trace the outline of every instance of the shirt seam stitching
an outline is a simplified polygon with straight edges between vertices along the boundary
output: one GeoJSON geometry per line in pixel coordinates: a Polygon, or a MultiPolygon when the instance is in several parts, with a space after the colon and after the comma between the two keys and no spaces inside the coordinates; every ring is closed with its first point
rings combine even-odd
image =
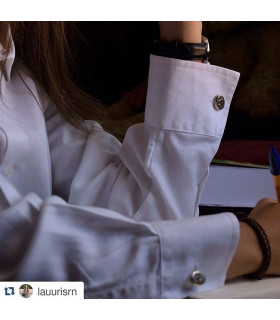
{"type": "Polygon", "coordinates": [[[203,136],[208,137],[220,139],[223,136],[221,135],[212,135],[208,134],[198,133],[187,131],[174,129],[158,128],[148,123],[145,124],[155,129],[165,131],[177,132],[181,133],[185,133],[193,135],[203,136]]]}
{"type": "Polygon", "coordinates": [[[145,170],[147,174],[147,175],[151,180],[150,186],[146,196],[142,203],[138,209],[133,216],[133,219],[137,221],[141,220],[139,219],[142,218],[143,218],[143,214],[140,212],[146,204],[148,198],[151,193],[152,187],[154,183],[153,178],[152,180],[151,174],[149,170],[150,165],[153,151],[154,150],[155,142],[157,136],[157,132],[156,128],[152,127],[152,128],[156,130],[153,132],[148,144],[147,150],[145,158],[146,167],[145,170]]]}
{"type": "MultiPolygon", "coordinates": [[[[215,70],[206,70],[208,69],[203,70],[200,66],[195,66],[191,65],[185,66],[181,65],[176,61],[172,61],[169,63],[174,64],[175,64],[175,66],[182,69],[186,69],[193,70],[197,71],[197,70],[202,72],[213,73],[225,76],[234,80],[236,80],[236,78],[238,75],[238,73],[234,71],[235,73],[236,74],[232,74],[228,73],[227,69],[222,68],[218,66],[212,65],[209,66],[215,67],[215,70]]],[[[155,61],[154,59],[153,63],[156,64],[161,64],[166,66],[166,62],[159,60],[155,61]]]]}
{"type": "Polygon", "coordinates": [[[123,170],[124,170],[125,166],[123,162],[120,159],[117,161],[121,167],[119,170],[119,171],[115,178],[114,182],[113,182],[111,187],[110,189],[108,201],[108,208],[110,207],[112,195],[112,192],[118,178],[123,170]]]}
{"type": "Polygon", "coordinates": [[[160,266],[160,297],[163,298],[162,294],[163,292],[163,273],[162,269],[163,251],[162,237],[161,230],[155,224],[151,223],[154,229],[157,231],[158,235],[159,248],[159,252],[160,258],[159,256],[160,266]]]}

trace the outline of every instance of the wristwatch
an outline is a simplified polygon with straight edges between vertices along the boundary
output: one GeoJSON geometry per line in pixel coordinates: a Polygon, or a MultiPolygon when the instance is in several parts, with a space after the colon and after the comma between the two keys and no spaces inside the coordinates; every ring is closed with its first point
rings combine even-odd
{"type": "Polygon", "coordinates": [[[152,43],[151,54],[161,56],[178,59],[185,60],[202,60],[207,61],[209,57],[210,49],[209,42],[206,37],[202,37],[204,43],[184,43],[177,41],[167,42],[163,42],[156,40],[152,43]]]}

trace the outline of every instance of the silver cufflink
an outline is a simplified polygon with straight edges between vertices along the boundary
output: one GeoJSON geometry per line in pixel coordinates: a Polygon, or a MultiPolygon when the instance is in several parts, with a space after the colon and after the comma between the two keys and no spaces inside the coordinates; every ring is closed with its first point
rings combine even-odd
{"type": "Polygon", "coordinates": [[[206,280],[206,276],[202,272],[198,270],[194,270],[191,275],[191,278],[190,279],[192,284],[199,285],[200,285],[204,284],[206,280]]]}
{"type": "Polygon", "coordinates": [[[216,95],[213,100],[213,105],[215,109],[219,111],[223,109],[225,105],[225,100],[223,96],[221,95],[216,95]]]}

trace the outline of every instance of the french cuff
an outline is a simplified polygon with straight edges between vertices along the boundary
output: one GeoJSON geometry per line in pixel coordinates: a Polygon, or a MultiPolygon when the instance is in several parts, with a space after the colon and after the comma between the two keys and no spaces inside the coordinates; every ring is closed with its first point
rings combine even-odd
{"type": "Polygon", "coordinates": [[[212,65],[157,56],[151,55],[150,60],[149,80],[145,116],[145,122],[150,126],[162,129],[188,132],[221,137],[223,133],[230,105],[240,74],[234,71],[212,65]]]}
{"type": "Polygon", "coordinates": [[[168,222],[152,222],[152,224],[159,232],[161,244],[161,298],[182,298],[190,296],[192,294],[210,290],[217,288],[223,285],[225,281],[227,271],[232,259],[238,243],[239,237],[239,224],[237,219],[232,213],[224,213],[215,215],[176,221],[173,228],[169,228],[168,222]]]}

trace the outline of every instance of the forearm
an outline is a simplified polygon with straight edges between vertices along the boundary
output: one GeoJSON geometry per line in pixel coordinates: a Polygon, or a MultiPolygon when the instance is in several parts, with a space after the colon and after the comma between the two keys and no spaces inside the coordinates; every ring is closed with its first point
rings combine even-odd
{"type": "Polygon", "coordinates": [[[270,262],[266,271],[265,270],[265,275],[279,275],[280,271],[279,267],[280,263],[279,234],[279,225],[280,217],[279,213],[280,209],[280,204],[274,200],[270,199],[262,199],[256,206],[248,217],[256,221],[263,230],[266,235],[266,244],[268,240],[270,249],[265,245],[261,245],[262,240],[257,235],[251,226],[240,222],[240,237],[238,245],[230,266],[227,273],[227,279],[231,279],[243,275],[258,272],[266,260],[267,250],[271,256],[270,262]]]}

